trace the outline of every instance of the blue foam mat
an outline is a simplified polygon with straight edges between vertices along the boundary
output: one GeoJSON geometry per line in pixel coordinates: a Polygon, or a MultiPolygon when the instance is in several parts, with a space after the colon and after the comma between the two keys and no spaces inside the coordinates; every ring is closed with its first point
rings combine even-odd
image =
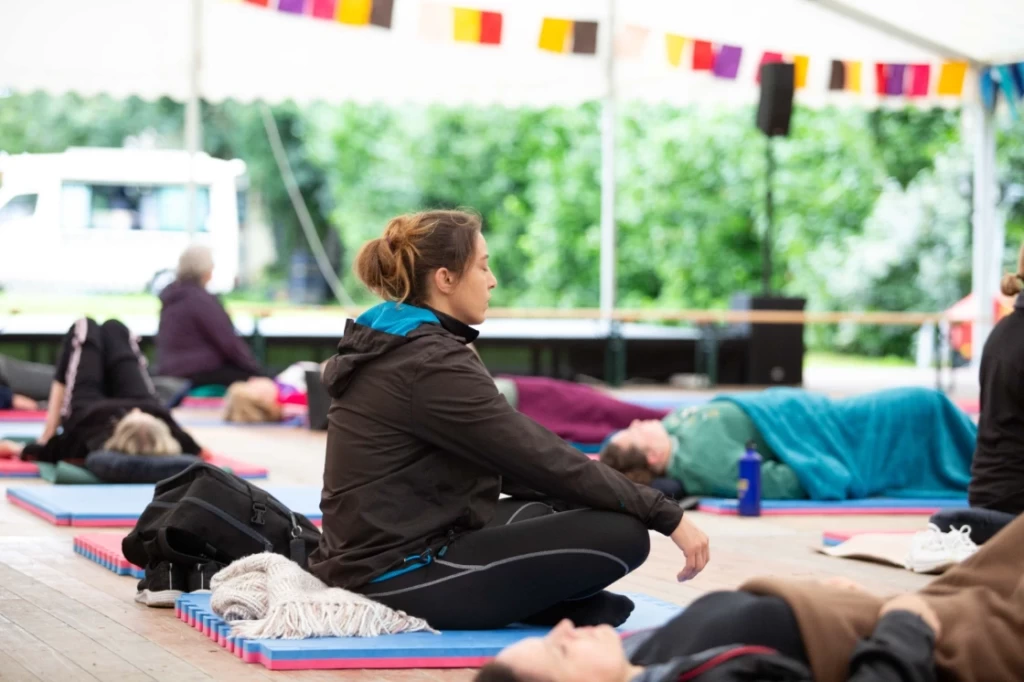
{"type": "MultiPolygon", "coordinates": [[[[269,428],[302,426],[306,424],[306,416],[296,415],[278,422],[246,423],[226,421],[219,417],[185,416],[177,421],[182,427],[219,427],[224,426],[248,428],[269,428]]],[[[5,421],[0,421],[0,439],[13,437],[26,438],[38,438],[42,433],[44,426],[44,421],[5,421]]]]}
{"type": "MultiPolygon", "coordinates": [[[[772,510],[863,509],[882,509],[955,508],[967,508],[967,498],[864,498],[860,499],[834,501],[818,500],[763,500],[761,504],[762,510],[772,510]]],[[[701,498],[700,507],[727,510],[737,510],[739,501],[734,498],[701,498]]]]}
{"type": "MultiPolygon", "coordinates": [[[[178,597],[176,607],[182,620],[192,621],[212,639],[223,643],[246,661],[262,663],[269,668],[303,669],[301,662],[309,662],[309,668],[347,667],[344,662],[355,659],[389,661],[402,668],[401,659],[456,659],[491,658],[506,647],[527,637],[542,636],[548,632],[548,628],[517,626],[488,631],[447,631],[439,635],[428,633],[411,633],[365,638],[324,637],[295,640],[248,640],[232,637],[228,624],[210,610],[210,593],[190,593],[178,597]]],[[[637,606],[630,617],[618,630],[623,633],[660,626],[682,611],[682,607],[640,594],[628,594],[637,606]]]]}
{"type": "MultiPolygon", "coordinates": [[[[89,525],[90,520],[104,526],[103,522],[124,521],[130,526],[135,522],[152,499],[154,484],[95,484],[89,485],[9,487],[6,494],[53,517],[62,525],[89,525]]],[[[321,486],[260,486],[292,510],[306,516],[313,522],[319,521],[322,516],[319,507],[321,492],[321,486]]]]}

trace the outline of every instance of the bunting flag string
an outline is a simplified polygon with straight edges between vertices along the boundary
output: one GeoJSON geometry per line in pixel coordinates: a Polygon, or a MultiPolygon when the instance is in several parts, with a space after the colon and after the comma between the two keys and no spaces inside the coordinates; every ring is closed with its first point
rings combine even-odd
{"type": "MultiPolygon", "coordinates": [[[[771,50],[759,51],[739,45],[722,43],[687,34],[655,30],[645,26],[625,25],[611,38],[615,57],[621,60],[637,60],[656,53],[647,50],[656,38],[660,59],[672,69],[703,73],[715,79],[735,81],[751,77],[759,84],[761,65],[786,61],[794,66],[794,88],[860,95],[868,94],[883,98],[962,98],[968,69],[967,62],[919,63],[868,62],[836,58],[824,60],[813,69],[810,55],[771,50]],[[742,68],[745,59],[749,68],[742,68]]],[[[505,18],[501,12],[428,0],[417,4],[419,36],[428,40],[486,46],[505,45],[505,18]]],[[[254,7],[356,27],[372,26],[392,30],[395,0],[230,0],[254,7]]],[[[573,18],[540,16],[535,27],[534,48],[551,54],[594,56],[598,51],[599,22],[573,18]]],[[[979,85],[981,100],[988,109],[994,109],[1000,96],[1006,99],[1012,115],[1017,118],[1017,102],[1024,97],[1024,63],[991,66],[981,70],[979,85]]],[[[530,26],[528,22],[513,25],[512,42],[525,47],[521,41],[526,37],[515,27],[530,26]]]]}

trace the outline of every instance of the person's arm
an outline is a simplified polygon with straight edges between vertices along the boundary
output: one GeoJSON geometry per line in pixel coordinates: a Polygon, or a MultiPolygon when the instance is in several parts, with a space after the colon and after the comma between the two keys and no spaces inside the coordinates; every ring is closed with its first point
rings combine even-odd
{"type": "MultiPolygon", "coordinates": [[[[670,536],[679,544],[681,540],[675,536],[681,525],[694,530],[691,524],[683,524],[683,513],[679,506],[654,489],[633,483],[609,467],[589,458],[537,423],[513,409],[501,395],[470,350],[454,346],[425,359],[413,384],[412,412],[418,436],[454,454],[510,478],[520,485],[557,499],[591,508],[631,514],[652,529],[670,536]]],[[[705,537],[703,551],[706,556],[705,537]]]]}
{"type": "Polygon", "coordinates": [[[934,659],[934,651],[939,628],[938,620],[934,613],[918,595],[905,595],[889,601],[881,610],[881,616],[871,636],[858,643],[851,658],[849,682],[935,682],[937,678],[934,659]]]}
{"type": "Polygon", "coordinates": [[[199,308],[196,313],[201,322],[198,326],[206,339],[217,351],[225,363],[234,365],[258,374],[262,371],[244,340],[238,335],[227,312],[213,295],[207,294],[196,299],[199,308]]]}

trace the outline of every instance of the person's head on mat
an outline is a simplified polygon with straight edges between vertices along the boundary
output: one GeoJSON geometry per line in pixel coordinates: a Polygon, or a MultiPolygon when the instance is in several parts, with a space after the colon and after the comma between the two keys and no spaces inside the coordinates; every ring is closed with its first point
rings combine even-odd
{"type": "Polygon", "coordinates": [[[485,665],[475,677],[475,682],[626,682],[642,670],[627,659],[619,633],[609,625],[589,627],[576,627],[567,618],[554,627],[546,636],[526,638],[508,647],[499,653],[495,660],[485,665]]]}
{"type": "Polygon", "coordinates": [[[180,256],[176,276],[177,281],[197,285],[205,288],[212,278],[214,263],[211,249],[205,246],[196,244],[185,249],[180,256]]]}
{"type": "Polygon", "coordinates": [[[275,422],[280,421],[282,417],[282,408],[278,401],[278,388],[273,379],[266,377],[251,377],[247,381],[234,383],[229,386],[225,394],[225,406],[224,419],[229,422],[248,423],[275,422]]]}
{"type": "Polygon", "coordinates": [[[104,444],[105,449],[131,455],[178,455],[182,452],[180,443],[173,437],[167,424],[151,415],[135,408],[119,420],[112,435],[104,444]]]}
{"type": "Polygon", "coordinates": [[[490,269],[487,245],[481,233],[481,221],[477,216],[462,211],[438,210],[399,216],[389,221],[382,236],[365,243],[357,255],[354,266],[355,273],[374,293],[387,300],[428,307],[470,325],[479,324],[485,320],[491,290],[498,284],[490,269]]]}
{"type": "Polygon", "coordinates": [[[664,474],[672,452],[672,442],[668,432],[660,420],[634,420],[629,427],[613,434],[601,450],[600,461],[622,473],[635,482],[648,485],[654,478],[664,474]]]}

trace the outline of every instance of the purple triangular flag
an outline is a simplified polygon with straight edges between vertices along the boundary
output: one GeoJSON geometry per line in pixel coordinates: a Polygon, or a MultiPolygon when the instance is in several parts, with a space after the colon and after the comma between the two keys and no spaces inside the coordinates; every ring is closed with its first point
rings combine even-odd
{"type": "Polygon", "coordinates": [[[887,64],[887,76],[885,90],[885,95],[899,95],[903,94],[904,82],[904,77],[906,66],[905,64],[887,64]]]}
{"type": "Polygon", "coordinates": [[[279,0],[278,5],[278,10],[281,12],[300,14],[304,13],[305,4],[305,0],[279,0]]]}
{"type": "Polygon", "coordinates": [[[737,76],[742,55],[742,48],[737,46],[727,45],[723,45],[716,56],[714,61],[713,72],[716,77],[728,79],[735,79],[737,76]]]}

